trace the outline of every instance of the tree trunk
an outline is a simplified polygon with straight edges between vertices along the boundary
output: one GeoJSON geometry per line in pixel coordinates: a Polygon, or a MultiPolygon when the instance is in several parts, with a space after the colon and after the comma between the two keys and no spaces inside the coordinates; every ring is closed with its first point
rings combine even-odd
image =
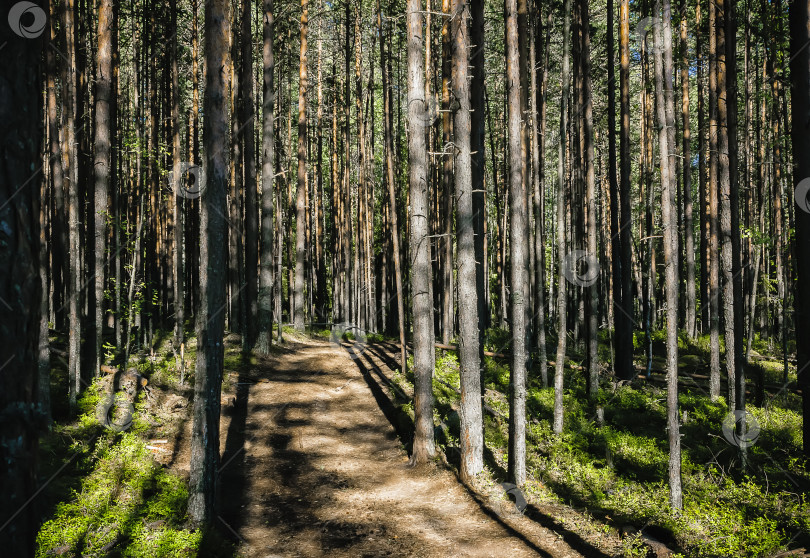
{"type": "Polygon", "coordinates": [[[69,261],[69,284],[68,291],[69,317],[68,364],[69,386],[69,403],[72,414],[76,410],[77,398],[81,390],[81,335],[80,306],[81,276],[79,267],[80,261],[79,216],[78,151],[76,145],[76,114],[77,96],[75,67],[76,63],[74,16],[74,0],[65,0],[63,11],[63,24],[66,42],[67,58],[63,78],[63,84],[65,96],[63,103],[64,125],[63,166],[68,169],[68,225],[69,261]]]}
{"type": "Polygon", "coordinates": [[[470,44],[468,32],[469,7],[466,0],[453,0],[451,6],[452,19],[450,32],[452,39],[452,93],[458,105],[455,109],[453,122],[455,153],[455,187],[454,196],[457,202],[457,226],[460,348],[460,377],[462,394],[460,415],[461,479],[470,484],[483,468],[483,422],[480,378],[478,300],[476,281],[472,168],[471,139],[471,96],[468,81],[469,51],[470,44]]]}
{"type": "Polygon", "coordinates": [[[709,268],[709,307],[710,329],[710,395],[713,400],[720,396],[719,303],[719,292],[720,284],[718,222],[718,176],[719,170],[718,151],[719,147],[718,142],[718,83],[716,3],[719,0],[709,0],[709,166],[709,178],[708,185],[710,234],[708,250],[709,268]]]}
{"type": "Polygon", "coordinates": [[[621,165],[620,170],[620,205],[619,240],[613,244],[620,250],[618,254],[614,252],[613,256],[614,264],[619,266],[619,273],[614,275],[614,280],[620,281],[621,295],[617,300],[620,305],[614,313],[614,326],[616,341],[616,353],[614,371],[618,378],[625,380],[631,379],[635,374],[633,362],[633,332],[632,321],[634,302],[631,291],[632,257],[630,189],[631,169],[630,142],[630,77],[629,28],[629,0],[620,0],[620,113],[621,117],[620,142],[621,165]]]}
{"type": "Polygon", "coordinates": [[[206,187],[202,197],[201,212],[201,230],[204,234],[201,244],[200,265],[200,304],[197,329],[197,357],[195,373],[188,512],[193,525],[210,524],[216,516],[216,495],[219,464],[219,427],[224,356],[223,334],[224,330],[225,276],[227,258],[226,249],[226,220],[221,208],[225,207],[228,174],[227,151],[221,147],[227,144],[228,113],[225,97],[228,85],[225,71],[213,71],[226,59],[228,46],[227,31],[228,21],[226,0],[209,0],[205,10],[205,47],[206,73],[204,134],[206,187]]]}
{"type": "Polygon", "coordinates": [[[561,435],[563,427],[563,385],[566,354],[567,326],[567,291],[565,270],[566,254],[565,223],[565,197],[566,175],[565,171],[568,99],[570,84],[570,46],[571,0],[565,0],[564,8],[562,76],[561,80],[560,137],[558,145],[558,159],[557,166],[558,182],[556,236],[558,263],[558,292],[557,296],[558,336],[554,381],[555,397],[553,423],[553,432],[561,435]]]}
{"type": "Polygon", "coordinates": [[[0,483],[3,495],[0,507],[0,545],[7,556],[33,556],[39,520],[38,506],[30,505],[37,487],[38,430],[44,419],[38,406],[38,377],[37,366],[40,337],[40,302],[43,295],[38,274],[39,266],[48,263],[39,261],[39,216],[35,201],[39,196],[39,172],[31,172],[41,167],[41,108],[42,90],[40,64],[43,52],[44,39],[18,37],[6,24],[0,30],[0,44],[7,45],[0,61],[0,75],[4,76],[4,101],[0,108],[0,142],[2,153],[0,160],[0,199],[4,201],[3,240],[0,244],[0,300],[8,301],[0,305],[0,362],[4,363],[0,391],[0,456],[4,462],[0,483]]]}
{"type": "MultiPolygon", "coordinates": [[[[582,74],[584,110],[584,121],[585,193],[587,225],[586,235],[587,241],[587,252],[593,263],[598,257],[597,244],[598,231],[596,205],[596,184],[594,160],[593,99],[591,80],[590,37],[590,20],[587,0],[582,0],[580,5],[582,21],[582,74]]],[[[599,387],[598,380],[599,371],[598,354],[598,302],[597,281],[593,282],[585,287],[586,304],[587,376],[587,389],[589,398],[595,402],[599,387]]],[[[594,270],[588,269],[589,275],[594,270]]]]}
{"type": "Polygon", "coordinates": [[[275,63],[273,47],[274,35],[274,27],[273,0],[263,0],[263,112],[262,161],[261,230],[261,261],[258,298],[258,333],[257,348],[260,353],[268,355],[272,344],[273,316],[272,302],[275,279],[274,275],[273,220],[274,177],[275,171],[275,139],[274,132],[275,104],[274,75],[275,63]]]}
{"type": "Polygon", "coordinates": [[[256,343],[258,315],[257,299],[258,293],[258,251],[259,247],[258,232],[258,210],[255,141],[255,125],[253,83],[253,46],[252,39],[251,10],[253,3],[249,0],[242,0],[242,22],[240,80],[240,88],[243,101],[241,107],[242,114],[240,120],[242,127],[243,147],[245,202],[245,262],[245,302],[246,314],[245,333],[243,337],[243,347],[250,348],[256,343]]]}
{"type": "Polygon", "coordinates": [[[308,0],[301,0],[300,40],[298,112],[298,163],[296,209],[296,245],[295,278],[293,298],[293,324],[296,330],[303,331],[305,323],[305,281],[304,272],[306,253],[306,242],[305,235],[308,212],[306,205],[307,173],[306,167],[307,161],[306,141],[307,137],[307,121],[306,117],[307,107],[307,41],[308,19],[308,0]]]}
{"type": "Polygon", "coordinates": [[[681,62],[680,74],[682,91],[681,96],[682,121],[683,195],[684,213],[683,217],[686,266],[685,270],[686,276],[685,326],[687,334],[690,338],[695,338],[696,306],[695,264],[693,224],[692,181],[691,183],[692,165],[690,126],[689,70],[690,66],[688,52],[688,26],[685,0],[680,0],[679,8],[681,13],[680,34],[681,62]]]}
{"type": "MultiPolygon", "coordinates": [[[[544,387],[548,386],[548,369],[545,327],[546,319],[545,296],[545,250],[544,203],[544,160],[546,113],[546,96],[549,43],[548,39],[541,41],[541,34],[548,26],[544,27],[540,22],[542,17],[536,1],[534,7],[534,22],[530,27],[533,35],[530,45],[531,88],[532,140],[532,157],[533,179],[532,185],[534,222],[534,244],[535,280],[534,312],[535,320],[534,342],[537,347],[540,377],[544,387]],[[543,56],[540,79],[537,72],[537,58],[539,54],[543,56]]],[[[483,284],[482,289],[488,289],[488,285],[483,284]]]]}
{"type": "Polygon", "coordinates": [[[112,0],[103,0],[99,3],[98,14],[98,43],[96,73],[95,106],[95,154],[94,171],[95,175],[94,242],[94,294],[93,301],[95,324],[94,332],[95,374],[98,374],[103,360],[102,339],[104,311],[105,268],[108,210],[108,193],[111,183],[111,160],[112,116],[111,112],[112,82],[112,38],[114,26],[112,0]]]}
{"type": "MultiPolygon", "coordinates": [[[[790,3],[790,59],[792,124],[791,135],[794,162],[797,166],[794,175],[794,184],[797,188],[801,182],[805,182],[810,175],[810,51],[806,48],[810,38],[810,1],[799,2],[790,3]]],[[[802,391],[802,411],[804,423],[803,434],[803,450],[805,455],[810,457],[810,387],[810,344],[807,340],[810,335],[810,293],[807,289],[795,288],[795,306],[797,361],[799,373],[798,381],[802,391]]],[[[795,248],[797,279],[798,285],[806,285],[810,279],[810,214],[803,210],[798,210],[795,215],[796,225],[796,243],[795,248]]]]}
{"type": "Polygon", "coordinates": [[[670,506],[675,509],[682,509],[683,503],[681,484],[681,459],[678,406],[678,315],[678,274],[677,261],[678,247],[677,218],[675,213],[676,181],[673,148],[669,131],[674,129],[674,105],[672,85],[673,74],[671,12],[669,0],[663,0],[663,15],[661,0],[656,0],[654,14],[657,23],[662,16],[662,23],[654,25],[656,40],[655,58],[656,80],[656,102],[659,133],[659,150],[662,191],[662,223],[664,231],[664,253],[666,304],[667,308],[666,323],[667,423],[669,446],[669,472],[670,506]]]}
{"type": "Polygon", "coordinates": [[[511,299],[511,365],[509,401],[510,414],[509,423],[508,480],[521,487],[526,481],[525,456],[526,341],[525,288],[526,279],[525,256],[526,230],[526,194],[523,180],[524,172],[523,150],[521,143],[521,109],[518,18],[518,0],[505,0],[506,20],[506,73],[508,117],[510,213],[511,299]]]}
{"type": "MultiPolygon", "coordinates": [[[[485,176],[486,172],[485,143],[485,29],[484,0],[470,0],[470,31],[471,53],[470,57],[472,74],[470,85],[471,119],[472,196],[472,202],[476,275],[476,292],[479,340],[479,369],[483,377],[483,356],[485,334],[489,324],[489,310],[486,294],[489,290],[489,283],[485,272],[486,250],[486,196],[487,192],[485,176]]],[[[484,389],[483,381],[480,381],[481,389],[484,389]]]]}
{"type": "MultiPolygon", "coordinates": [[[[441,308],[441,337],[443,343],[449,343],[454,331],[454,323],[453,240],[454,207],[452,194],[453,188],[453,153],[442,154],[442,206],[443,217],[438,221],[444,225],[443,235],[440,242],[443,252],[439,254],[442,287],[441,308]]],[[[442,152],[448,150],[453,138],[453,121],[451,107],[451,97],[453,61],[453,49],[451,35],[451,20],[446,16],[443,22],[442,35],[442,152]]],[[[443,13],[449,14],[451,9],[451,0],[443,0],[442,5],[443,13]]]]}
{"type": "Polygon", "coordinates": [[[435,358],[431,256],[429,238],[429,203],[427,173],[427,150],[425,142],[427,117],[429,109],[425,96],[421,53],[422,41],[423,17],[420,0],[409,0],[407,8],[408,60],[408,76],[409,174],[411,210],[410,215],[410,228],[412,300],[414,321],[414,398],[415,430],[411,464],[427,463],[434,455],[432,378],[435,358]]]}

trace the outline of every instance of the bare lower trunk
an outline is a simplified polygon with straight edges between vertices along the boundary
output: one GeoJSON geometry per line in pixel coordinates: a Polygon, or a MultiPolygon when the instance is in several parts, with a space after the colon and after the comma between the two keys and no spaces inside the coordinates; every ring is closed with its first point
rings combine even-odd
{"type": "Polygon", "coordinates": [[[669,445],[669,474],[670,506],[675,509],[682,509],[683,503],[681,484],[681,459],[678,402],[678,341],[677,337],[678,283],[677,257],[678,251],[677,219],[675,210],[676,184],[674,158],[672,152],[675,146],[671,144],[669,130],[674,128],[674,106],[672,86],[672,42],[670,0],[663,0],[663,14],[661,0],[656,0],[654,13],[657,21],[663,15],[662,24],[654,26],[656,38],[655,60],[657,117],[659,132],[659,148],[662,190],[662,221],[664,232],[664,243],[665,285],[667,310],[666,323],[667,418],[667,426],[669,445]]]}
{"type": "Polygon", "coordinates": [[[435,356],[434,339],[432,267],[430,254],[428,210],[427,151],[425,140],[426,132],[425,128],[428,106],[425,98],[421,59],[423,19],[420,0],[409,0],[407,12],[408,56],[408,98],[410,210],[411,281],[414,324],[414,398],[415,430],[411,462],[415,464],[426,463],[434,456],[432,376],[435,356]]]}
{"type": "Polygon", "coordinates": [[[195,375],[188,511],[193,524],[211,524],[216,516],[216,497],[219,457],[219,438],[220,402],[224,357],[223,334],[224,330],[225,276],[227,256],[225,248],[226,236],[225,218],[221,208],[225,206],[228,170],[226,145],[228,116],[225,95],[227,88],[226,72],[209,70],[220,67],[227,54],[227,4],[225,0],[210,0],[205,9],[205,29],[206,33],[205,54],[207,68],[203,139],[205,151],[206,188],[201,199],[201,229],[204,235],[201,243],[200,264],[200,308],[197,327],[197,358],[195,375]]]}
{"type": "Polygon", "coordinates": [[[4,76],[4,99],[0,112],[0,143],[3,147],[3,155],[0,159],[0,199],[4,200],[0,267],[3,271],[0,283],[0,300],[8,301],[0,305],[0,361],[4,362],[0,385],[0,446],[3,458],[3,472],[0,476],[0,542],[3,554],[9,556],[33,556],[40,512],[37,507],[28,505],[36,494],[37,478],[38,431],[42,419],[38,407],[37,366],[41,322],[40,317],[42,292],[38,269],[47,264],[39,259],[39,214],[35,201],[39,196],[39,172],[32,174],[41,164],[41,112],[42,89],[40,63],[43,53],[44,39],[25,39],[13,34],[9,26],[4,25],[0,31],[0,44],[6,45],[0,61],[0,75],[4,76]]]}
{"type": "Polygon", "coordinates": [[[245,242],[244,274],[245,280],[245,332],[243,338],[243,347],[250,348],[256,343],[258,315],[257,299],[258,295],[258,251],[259,247],[258,230],[259,220],[254,130],[255,126],[253,84],[253,56],[252,27],[251,23],[253,2],[249,0],[242,0],[242,63],[240,67],[240,88],[243,99],[241,110],[242,136],[244,145],[243,154],[244,165],[245,213],[244,220],[245,242]]]}
{"type": "Polygon", "coordinates": [[[273,316],[272,306],[274,285],[275,281],[273,240],[274,216],[273,212],[275,160],[275,147],[274,124],[275,111],[274,94],[274,78],[275,62],[273,49],[274,29],[273,0],[263,0],[263,123],[262,152],[261,239],[260,247],[261,257],[258,299],[258,332],[257,349],[264,354],[268,354],[272,344],[273,316]]]}
{"type": "Polygon", "coordinates": [[[571,0],[565,0],[565,10],[563,32],[563,47],[561,103],[560,134],[561,139],[558,143],[558,161],[557,165],[558,181],[557,204],[556,239],[558,255],[558,292],[557,296],[558,338],[554,382],[555,396],[553,426],[553,432],[561,435],[563,428],[563,391],[564,369],[566,353],[567,319],[567,302],[566,298],[567,288],[564,270],[566,258],[565,219],[565,188],[566,184],[565,163],[567,124],[567,113],[570,72],[570,44],[571,0]]]}
{"type": "Polygon", "coordinates": [[[307,121],[306,117],[307,107],[307,40],[308,18],[308,0],[301,0],[300,40],[298,112],[298,166],[296,208],[296,252],[293,303],[293,324],[296,330],[303,331],[305,319],[305,276],[306,242],[305,235],[308,212],[306,205],[307,175],[306,167],[307,161],[307,121]]]}

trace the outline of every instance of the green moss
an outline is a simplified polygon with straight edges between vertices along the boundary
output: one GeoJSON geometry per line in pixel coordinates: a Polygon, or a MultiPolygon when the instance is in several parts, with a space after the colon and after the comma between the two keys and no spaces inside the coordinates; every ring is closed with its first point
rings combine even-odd
{"type": "Polygon", "coordinates": [[[43,525],[37,537],[37,557],[45,557],[58,548],[68,547],[71,555],[101,556],[103,547],[116,543],[125,549],[123,556],[186,556],[195,554],[199,533],[184,528],[188,495],[184,482],[161,468],[153,459],[143,440],[135,434],[127,432],[98,444],[94,453],[95,467],[82,481],[80,489],[74,492],[72,499],[58,505],[53,515],[43,525]]]}
{"type": "MultiPolygon", "coordinates": [[[[200,531],[187,528],[187,512],[188,492],[185,482],[156,463],[146,445],[146,435],[153,431],[158,419],[148,413],[142,392],[136,402],[131,425],[125,433],[103,428],[97,416],[99,405],[108,395],[104,378],[97,378],[83,393],[78,401],[79,417],[70,425],[55,425],[53,432],[42,445],[55,469],[69,459],[70,465],[51,488],[58,498],[39,531],[36,540],[36,557],[50,556],[57,552],[64,556],[181,557],[197,556],[203,535],[200,531]]],[[[169,356],[139,363],[136,368],[146,375],[151,374],[150,384],[175,382],[177,375],[173,354],[169,356]]],[[[229,353],[235,364],[241,365],[251,362],[229,353]]],[[[193,350],[186,354],[186,365],[193,361],[193,350]]],[[[219,546],[225,548],[228,544],[220,541],[219,546]]],[[[187,345],[195,346],[191,339],[187,345]]]]}

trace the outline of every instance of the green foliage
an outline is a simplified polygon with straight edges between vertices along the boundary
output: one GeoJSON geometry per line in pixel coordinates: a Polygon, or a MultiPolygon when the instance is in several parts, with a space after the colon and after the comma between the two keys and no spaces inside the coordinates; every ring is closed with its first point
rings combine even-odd
{"type": "MultiPolygon", "coordinates": [[[[36,557],[43,557],[52,555],[98,557],[104,556],[139,557],[191,557],[197,555],[202,536],[201,532],[186,528],[188,492],[184,481],[159,465],[147,448],[145,434],[154,427],[155,417],[148,415],[142,395],[136,403],[130,428],[122,433],[106,429],[100,424],[97,415],[99,405],[107,396],[109,377],[95,379],[78,400],[79,417],[71,425],[55,425],[53,435],[44,439],[43,448],[57,461],[69,461],[73,465],[61,475],[60,481],[65,487],[39,531],[36,541],[36,557]]],[[[146,360],[136,366],[140,372],[165,379],[173,373],[173,356],[154,361],[146,360]]]]}
{"type": "Polygon", "coordinates": [[[509,347],[511,340],[511,334],[508,329],[495,327],[491,327],[486,331],[484,345],[486,351],[495,352],[500,352],[509,347]]]}
{"type": "Polygon", "coordinates": [[[484,382],[487,388],[488,387],[502,391],[508,390],[510,370],[505,364],[500,363],[491,357],[485,357],[484,362],[484,382]]]}
{"type": "MultiPolygon", "coordinates": [[[[736,451],[723,438],[722,423],[729,410],[724,399],[712,401],[700,390],[681,389],[679,406],[682,414],[682,471],[685,508],[681,513],[669,509],[666,390],[648,385],[601,388],[596,402],[604,409],[605,425],[598,426],[594,406],[586,400],[582,374],[568,373],[564,395],[565,429],[559,437],[551,432],[554,401],[554,388],[543,388],[533,379],[527,387],[527,466],[531,474],[558,497],[609,519],[615,525],[655,526],[670,533],[688,556],[762,556],[778,551],[797,530],[810,537],[810,508],[790,493],[799,490],[788,479],[810,486],[810,477],[798,458],[787,460],[786,455],[799,455],[801,440],[801,416],[799,410],[772,405],[767,409],[748,408],[762,427],[760,439],[748,452],[752,471],[765,470],[769,481],[742,476],[736,451]],[[771,462],[775,455],[782,465],[771,462]]],[[[486,358],[484,379],[489,390],[486,404],[504,416],[508,413],[509,368],[504,362],[486,358]]],[[[485,415],[485,440],[500,466],[505,466],[508,431],[507,422],[485,415]]],[[[459,396],[441,382],[435,381],[436,421],[452,427],[459,396]]],[[[708,335],[693,342],[680,334],[678,343],[685,357],[681,365],[691,369],[708,356],[708,335]]],[[[436,378],[457,387],[457,362],[454,355],[437,356],[436,378]]],[[[644,556],[647,552],[638,538],[626,537],[622,551],[624,556],[644,556]]],[[[661,345],[665,335],[659,331],[652,336],[661,345]]]]}
{"type": "Polygon", "coordinates": [[[37,537],[37,557],[45,557],[59,549],[68,548],[63,554],[89,556],[103,556],[106,544],[120,546],[123,550],[121,556],[134,557],[150,557],[155,556],[176,557],[196,555],[200,534],[184,528],[188,495],[185,483],[160,467],[153,459],[143,440],[135,434],[128,432],[115,437],[109,437],[100,442],[93,453],[94,469],[81,481],[81,488],[75,492],[71,500],[58,504],[52,517],[45,522],[37,537]]]}

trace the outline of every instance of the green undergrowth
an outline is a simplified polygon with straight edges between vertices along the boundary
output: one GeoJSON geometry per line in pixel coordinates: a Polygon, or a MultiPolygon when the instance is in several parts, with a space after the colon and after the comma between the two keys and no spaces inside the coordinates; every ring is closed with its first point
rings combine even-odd
{"type": "MultiPolygon", "coordinates": [[[[108,396],[104,378],[96,378],[78,399],[78,417],[68,424],[55,424],[52,431],[40,441],[44,478],[53,477],[44,496],[45,517],[36,539],[36,557],[41,558],[54,555],[81,557],[198,557],[201,546],[228,554],[229,545],[216,534],[190,528],[187,514],[188,492],[185,480],[157,463],[146,445],[161,425],[161,419],[151,414],[142,391],[136,400],[131,425],[124,431],[103,426],[99,419],[99,410],[108,396]]],[[[173,354],[161,350],[162,357],[143,356],[133,358],[130,365],[149,378],[152,388],[172,390],[180,387],[180,372],[173,354]]],[[[193,378],[194,340],[186,343],[184,385],[187,390],[193,378]]],[[[114,407],[113,422],[126,425],[127,406],[124,402],[114,407]]]]}
{"type": "MultiPolygon", "coordinates": [[[[810,476],[801,459],[801,416],[798,397],[772,398],[765,407],[747,407],[762,429],[756,443],[747,450],[748,467],[742,468],[740,452],[726,441],[721,424],[729,411],[724,401],[713,401],[700,389],[681,388],[679,399],[681,415],[682,471],[684,509],[678,513],[669,507],[666,393],[663,388],[644,383],[618,387],[603,379],[597,403],[587,402],[582,371],[567,368],[564,398],[564,432],[558,436],[552,433],[554,389],[541,386],[540,379],[530,374],[527,389],[527,467],[531,478],[543,486],[542,498],[569,504],[616,528],[632,525],[691,556],[708,557],[734,556],[768,556],[789,545],[793,547],[810,542],[810,506],[803,495],[810,489],[810,476]],[[604,424],[597,423],[596,403],[604,408],[604,424]]],[[[486,357],[484,380],[487,390],[486,404],[500,416],[485,415],[485,442],[494,458],[487,463],[493,473],[504,467],[508,443],[508,409],[509,369],[505,361],[486,357]]],[[[458,450],[459,369],[456,354],[437,350],[434,387],[437,445],[446,452],[458,450]]],[[[625,557],[643,555],[637,536],[623,540],[625,557]]],[[[397,374],[394,381],[406,390],[412,387],[413,376],[397,374]]],[[[689,344],[683,339],[685,354],[701,354],[699,343],[689,344]]]]}

